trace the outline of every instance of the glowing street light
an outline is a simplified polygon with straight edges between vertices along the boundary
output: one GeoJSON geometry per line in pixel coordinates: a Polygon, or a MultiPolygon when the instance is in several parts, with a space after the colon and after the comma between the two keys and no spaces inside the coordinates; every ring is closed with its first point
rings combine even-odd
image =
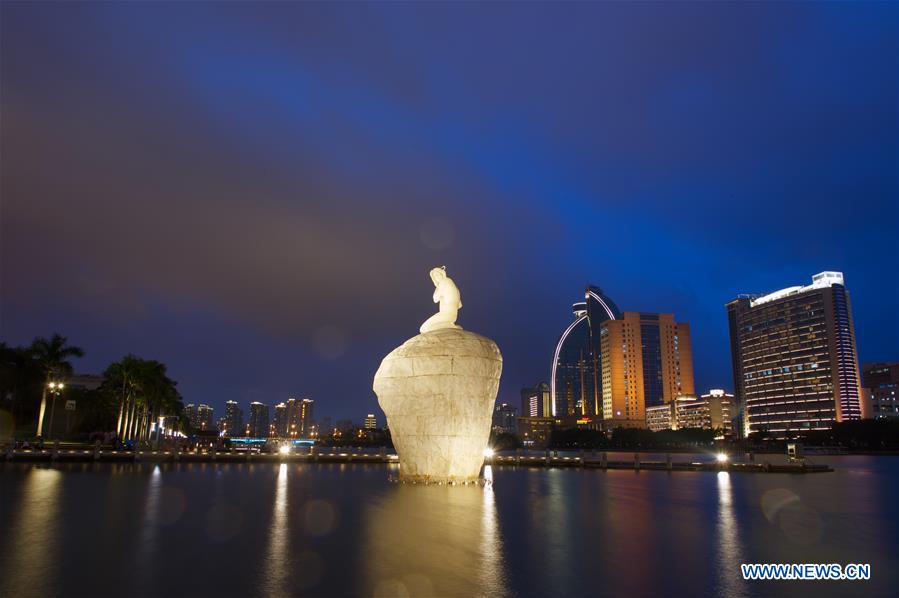
{"type": "Polygon", "coordinates": [[[279,449],[279,453],[284,456],[289,455],[291,451],[290,445],[286,444],[282,444],[279,449]]]}
{"type": "Polygon", "coordinates": [[[721,452],[717,454],[716,458],[718,463],[726,463],[728,460],[728,456],[725,452],[721,452]]]}
{"type": "Polygon", "coordinates": [[[485,458],[489,459],[493,457],[495,453],[494,450],[489,447],[487,447],[486,449],[485,447],[483,454],[485,458]]]}

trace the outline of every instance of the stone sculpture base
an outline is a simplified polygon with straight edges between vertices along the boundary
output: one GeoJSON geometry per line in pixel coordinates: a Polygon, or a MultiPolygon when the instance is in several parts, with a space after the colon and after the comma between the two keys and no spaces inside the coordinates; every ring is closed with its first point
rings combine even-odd
{"type": "Polygon", "coordinates": [[[400,479],[404,481],[431,483],[472,482],[479,477],[490,432],[492,414],[502,368],[502,358],[497,346],[492,340],[458,328],[443,328],[418,335],[408,340],[384,358],[375,376],[373,389],[386,416],[392,439],[400,461],[400,479]]]}

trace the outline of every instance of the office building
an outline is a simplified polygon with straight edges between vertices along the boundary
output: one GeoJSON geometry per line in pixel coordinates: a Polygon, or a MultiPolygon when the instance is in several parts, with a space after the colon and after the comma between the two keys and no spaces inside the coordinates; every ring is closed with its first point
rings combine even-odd
{"type": "Polygon", "coordinates": [[[524,447],[541,448],[547,446],[552,434],[556,420],[552,417],[517,417],[517,430],[518,435],[524,447]]]}
{"type": "Polygon", "coordinates": [[[674,430],[693,428],[720,431],[719,438],[730,437],[733,431],[732,420],[732,408],[734,404],[734,396],[720,389],[713,389],[698,398],[694,396],[682,396],[666,404],[651,406],[646,406],[646,427],[653,431],[674,430]]]}
{"type": "Polygon", "coordinates": [[[234,437],[240,437],[244,436],[246,432],[243,423],[243,412],[236,401],[228,400],[225,406],[224,428],[222,431],[225,436],[234,437]]]}
{"type": "MultiPolygon", "coordinates": [[[[603,395],[601,372],[600,328],[604,321],[620,319],[621,314],[614,302],[597,287],[589,285],[585,291],[585,299],[572,305],[573,319],[562,333],[555,347],[552,363],[550,385],[550,402],[551,412],[540,414],[549,417],[597,417],[601,414],[603,395]]],[[[530,407],[521,413],[526,416],[530,412],[530,407]]]]}
{"type": "Polygon", "coordinates": [[[517,428],[516,423],[516,408],[506,403],[502,403],[495,406],[492,419],[492,426],[494,430],[507,433],[514,434],[517,428]]]}
{"type": "Polygon", "coordinates": [[[272,427],[273,435],[279,438],[284,438],[288,437],[288,428],[287,405],[284,401],[274,406],[274,412],[272,420],[272,427]]]}
{"type": "Polygon", "coordinates": [[[861,388],[849,294],[845,287],[843,274],[839,272],[823,272],[813,276],[811,285],[790,287],[762,296],[742,295],[727,304],[734,380],[743,433],[764,432],[776,438],[787,438],[808,430],[827,429],[835,422],[857,419],[861,416],[861,388]]]}
{"type": "Polygon", "coordinates": [[[184,406],[184,416],[190,426],[191,429],[195,430],[199,429],[199,423],[198,416],[197,407],[194,403],[190,403],[184,406]]]}
{"type": "Polygon", "coordinates": [[[521,402],[520,412],[521,416],[530,417],[551,417],[553,412],[551,400],[551,392],[549,384],[544,382],[540,382],[531,387],[522,388],[520,392],[521,402]]]}
{"type": "Polygon", "coordinates": [[[286,404],[286,436],[293,437],[302,437],[307,436],[311,433],[313,426],[313,411],[314,401],[310,399],[306,399],[298,400],[294,398],[290,398],[286,404]]]}
{"type": "Polygon", "coordinates": [[[204,431],[209,430],[214,430],[214,409],[210,406],[201,403],[197,408],[196,413],[196,417],[198,425],[195,429],[204,431]]]}
{"type": "Polygon", "coordinates": [[[606,429],[621,427],[646,427],[646,407],[665,405],[681,396],[689,396],[695,393],[689,324],[675,321],[672,314],[625,312],[620,319],[604,321],[600,327],[602,394],[602,418],[606,429]]]}
{"type": "Polygon", "coordinates": [[[678,419],[678,415],[683,405],[694,402],[698,399],[694,396],[681,396],[668,403],[658,405],[646,406],[645,413],[646,428],[652,431],[675,430],[680,428],[678,419]]]}
{"type": "Polygon", "coordinates": [[[368,414],[364,420],[364,429],[377,429],[377,422],[376,418],[374,414],[368,414]]]}
{"type": "Polygon", "coordinates": [[[260,402],[253,402],[250,404],[249,419],[247,427],[248,435],[253,438],[266,438],[269,434],[269,410],[268,406],[260,402]]]}
{"type": "Polygon", "coordinates": [[[867,364],[862,367],[862,373],[863,385],[869,396],[869,417],[877,419],[878,418],[899,417],[899,398],[897,394],[899,390],[899,361],[889,363],[877,363],[867,364]]]}

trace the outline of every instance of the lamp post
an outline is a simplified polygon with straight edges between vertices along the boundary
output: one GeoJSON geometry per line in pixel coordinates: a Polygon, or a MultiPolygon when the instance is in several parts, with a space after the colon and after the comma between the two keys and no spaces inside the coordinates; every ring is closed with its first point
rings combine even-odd
{"type": "Polygon", "coordinates": [[[51,382],[48,384],[49,392],[53,395],[53,399],[51,405],[49,428],[49,432],[48,436],[52,439],[53,435],[53,426],[56,400],[64,388],[64,384],[61,382],[51,382]]]}

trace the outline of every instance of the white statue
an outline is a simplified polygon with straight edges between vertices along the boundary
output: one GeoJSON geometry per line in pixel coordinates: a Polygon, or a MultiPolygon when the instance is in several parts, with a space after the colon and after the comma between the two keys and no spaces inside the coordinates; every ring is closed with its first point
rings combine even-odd
{"type": "Polygon", "coordinates": [[[436,330],[448,328],[462,329],[455,323],[458,316],[458,310],[462,307],[460,291],[451,278],[447,277],[445,266],[433,268],[430,272],[430,276],[435,286],[433,297],[433,303],[439,303],[439,311],[421,325],[420,334],[436,330]]]}

